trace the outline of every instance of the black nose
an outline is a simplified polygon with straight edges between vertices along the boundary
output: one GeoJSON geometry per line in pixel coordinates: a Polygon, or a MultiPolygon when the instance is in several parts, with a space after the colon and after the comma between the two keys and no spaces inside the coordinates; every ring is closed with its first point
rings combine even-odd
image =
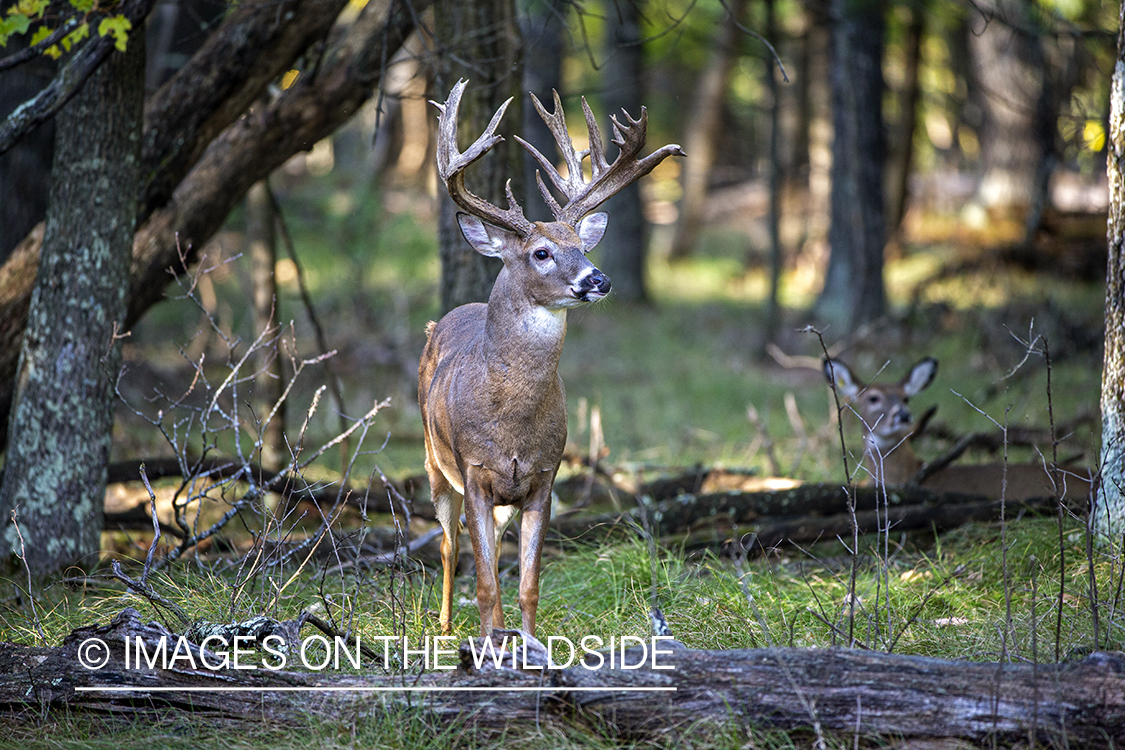
{"type": "Polygon", "coordinates": [[[600,293],[605,294],[610,290],[611,284],[610,279],[600,271],[596,270],[586,277],[586,284],[591,289],[595,289],[600,293]]]}

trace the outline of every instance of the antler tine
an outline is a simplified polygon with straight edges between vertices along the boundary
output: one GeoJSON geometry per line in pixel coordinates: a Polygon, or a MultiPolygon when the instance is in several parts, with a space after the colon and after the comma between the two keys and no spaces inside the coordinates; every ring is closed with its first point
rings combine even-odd
{"type": "MultiPolygon", "coordinates": [[[[550,131],[567,166],[568,175],[564,179],[551,160],[547,158],[529,143],[516,135],[516,140],[525,148],[546,172],[551,181],[561,193],[569,198],[576,191],[581,190],[585,183],[582,177],[582,160],[588,154],[587,150],[577,151],[569,134],[560,98],[557,91],[553,91],[554,109],[553,113],[548,113],[534,93],[530,94],[535,109],[550,131]]],[[[562,209],[548,190],[537,172],[537,181],[541,193],[557,220],[562,220],[562,209]]]]}
{"type": "Polygon", "coordinates": [[[589,150],[593,176],[596,177],[607,170],[609,166],[605,157],[605,153],[599,126],[584,96],[581,99],[584,116],[588,128],[590,146],[589,150]]]}
{"type": "Polygon", "coordinates": [[[628,185],[649,173],[668,156],[685,155],[679,145],[670,144],[642,159],[636,158],[645,145],[647,125],[647,110],[642,106],[640,117],[635,119],[623,110],[625,125],[612,116],[614,143],[621,151],[611,165],[607,161],[599,128],[586,100],[582,98],[583,111],[589,133],[589,149],[576,150],[567,130],[559,96],[554,92],[555,111],[549,115],[533,93],[532,99],[537,111],[550,130],[567,165],[569,175],[564,179],[554,165],[526,141],[516,136],[517,141],[527,149],[547,174],[553,184],[566,197],[566,204],[560,207],[537,172],[539,189],[557,221],[575,225],[581,218],[628,185]],[[586,183],[582,173],[582,160],[588,155],[591,161],[592,179],[586,183]]]}
{"type": "Polygon", "coordinates": [[[467,167],[479,159],[504,138],[494,133],[512,98],[505,101],[494,114],[482,135],[462,153],[457,150],[457,121],[460,102],[467,83],[467,79],[461,79],[452,89],[445,104],[430,101],[440,111],[437,148],[438,174],[445,184],[453,201],[467,212],[498,226],[512,230],[522,237],[526,237],[533,231],[533,227],[514,198],[508,181],[505,190],[509,206],[508,210],[503,210],[474,194],[465,186],[464,172],[467,167]]]}

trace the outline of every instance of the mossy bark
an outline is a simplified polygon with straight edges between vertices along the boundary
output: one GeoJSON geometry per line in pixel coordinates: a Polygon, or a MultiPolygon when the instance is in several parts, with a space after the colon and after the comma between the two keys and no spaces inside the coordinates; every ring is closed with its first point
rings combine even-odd
{"type": "Polygon", "coordinates": [[[114,407],[114,384],[118,370],[134,231],[143,109],[144,34],[132,34],[126,52],[114,52],[59,115],[45,235],[21,351],[4,476],[0,489],[0,517],[5,525],[3,550],[24,557],[32,573],[40,576],[74,564],[89,568],[97,562],[114,407]]]}
{"type": "Polygon", "coordinates": [[[1101,479],[1094,523],[1104,544],[1116,548],[1125,533],[1125,410],[1125,4],[1121,11],[1122,28],[1118,38],[1118,56],[1112,81],[1109,153],[1107,161],[1110,202],[1107,225],[1108,243],[1105,314],[1105,347],[1101,399],[1102,423],[1101,479]]]}

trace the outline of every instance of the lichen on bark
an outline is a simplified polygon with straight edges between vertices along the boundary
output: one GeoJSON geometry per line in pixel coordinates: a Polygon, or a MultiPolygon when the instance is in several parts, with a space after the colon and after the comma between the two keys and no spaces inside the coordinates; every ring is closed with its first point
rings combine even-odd
{"type": "Polygon", "coordinates": [[[5,471],[0,487],[0,522],[4,527],[2,547],[7,566],[17,565],[20,555],[34,574],[42,576],[70,565],[90,567],[97,562],[114,407],[114,383],[120,363],[120,326],[126,315],[126,296],[136,216],[143,100],[144,35],[133,34],[125,53],[113,52],[80,93],[59,113],[46,229],[21,352],[14,406],[11,413],[5,471]]]}

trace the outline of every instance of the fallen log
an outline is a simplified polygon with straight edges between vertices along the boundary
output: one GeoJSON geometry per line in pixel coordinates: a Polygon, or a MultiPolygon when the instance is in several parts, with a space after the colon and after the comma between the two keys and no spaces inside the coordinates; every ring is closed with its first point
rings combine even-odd
{"type": "MultiPolygon", "coordinates": [[[[757,492],[728,492],[687,495],[614,513],[575,512],[552,520],[548,533],[548,543],[598,543],[615,534],[644,534],[646,513],[649,531],[665,545],[692,550],[707,548],[732,551],[736,535],[744,551],[755,555],[783,545],[810,543],[884,531],[926,531],[943,532],[971,522],[989,522],[1057,511],[1055,500],[1046,498],[1004,503],[980,496],[938,492],[915,486],[880,489],[872,487],[853,488],[855,513],[849,512],[847,490],[839,485],[809,483],[786,489],[757,492]]],[[[347,495],[349,505],[363,504],[366,512],[391,512],[389,494],[411,495],[377,478],[368,489],[356,487],[347,495]]],[[[152,526],[147,502],[123,512],[105,514],[105,527],[144,530],[152,526]]],[[[340,495],[337,489],[297,490],[290,486],[288,499],[332,504],[340,495]]],[[[155,476],[178,475],[176,462],[154,463],[155,476]]],[[[414,515],[432,520],[433,507],[427,502],[412,503],[414,515]]],[[[208,469],[217,480],[231,463],[217,462],[208,469]]],[[[121,466],[115,475],[121,482],[137,474],[121,466]]]]}
{"type": "Polygon", "coordinates": [[[108,625],[79,628],[53,649],[0,642],[0,712],[8,718],[42,722],[44,713],[86,711],[146,718],[181,710],[213,722],[305,724],[311,717],[322,721],[410,710],[444,723],[455,718],[482,734],[509,733],[523,727],[582,727],[594,717],[618,736],[641,739],[683,737],[733,721],[759,728],[829,732],[843,736],[954,739],[976,743],[1030,741],[1053,747],[1118,747],[1125,743],[1125,654],[1095,653],[1078,662],[1057,665],[960,662],[854,650],[772,649],[700,651],[663,643],[616,651],[616,668],[608,668],[609,653],[586,656],[589,663],[553,668],[535,655],[525,669],[466,667],[465,654],[483,641],[462,645],[461,665],[451,656],[448,671],[351,673],[257,669],[154,668],[144,663],[126,668],[124,640],[140,638],[152,650],[160,639],[175,637],[159,624],[142,622],[136,610],[126,609],[108,625]],[[92,638],[107,645],[105,664],[93,670],[82,666],[78,658],[90,659],[92,638]]]}
{"type": "MultiPolygon", "coordinates": [[[[552,521],[549,532],[554,540],[597,541],[612,533],[642,533],[645,513],[653,536],[681,545],[686,537],[689,548],[729,543],[729,534],[736,531],[743,537],[747,551],[767,549],[786,543],[805,543],[852,535],[853,521],[845,488],[838,485],[808,483],[788,489],[759,492],[729,492],[682,496],[617,513],[563,516],[552,521]]],[[[890,528],[899,531],[922,529],[944,531],[972,521],[993,521],[1001,519],[1002,504],[981,496],[939,492],[914,486],[890,488],[854,487],[855,523],[862,535],[890,528]]],[[[1055,512],[1055,500],[1045,498],[1006,503],[1003,509],[1006,517],[1055,512]]]]}

